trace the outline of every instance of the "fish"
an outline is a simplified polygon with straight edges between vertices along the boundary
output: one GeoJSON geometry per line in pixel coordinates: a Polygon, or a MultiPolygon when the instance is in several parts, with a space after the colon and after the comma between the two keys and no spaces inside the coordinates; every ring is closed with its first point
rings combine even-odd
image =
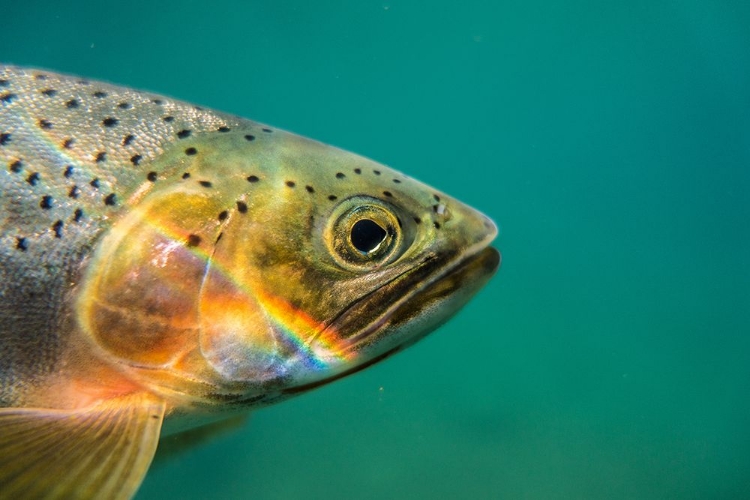
{"type": "Polygon", "coordinates": [[[373,365],[415,343],[451,318],[488,282],[500,266],[500,252],[491,245],[498,228],[487,216],[438,190],[375,161],[270,126],[159,95],[49,71],[0,65],[0,446],[0,498],[132,498],[148,470],[161,438],[222,422],[312,390],[373,365]]]}

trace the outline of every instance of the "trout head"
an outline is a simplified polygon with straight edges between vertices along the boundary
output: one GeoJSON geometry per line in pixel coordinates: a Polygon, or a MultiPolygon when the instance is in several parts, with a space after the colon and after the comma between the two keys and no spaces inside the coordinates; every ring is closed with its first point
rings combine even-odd
{"type": "Polygon", "coordinates": [[[231,402],[262,403],[308,390],[363,368],[417,341],[449,318],[488,281],[499,265],[499,253],[488,245],[496,234],[495,225],[484,215],[446,195],[375,162],[314,141],[251,124],[245,130],[199,135],[168,151],[152,163],[150,176],[125,200],[119,216],[98,243],[77,298],[77,316],[82,330],[104,356],[135,380],[168,399],[211,404],[231,402]]]}

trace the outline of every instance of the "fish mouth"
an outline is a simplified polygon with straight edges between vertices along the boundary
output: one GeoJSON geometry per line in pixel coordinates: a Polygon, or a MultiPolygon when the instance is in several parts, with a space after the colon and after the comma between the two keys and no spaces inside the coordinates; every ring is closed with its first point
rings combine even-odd
{"type": "Polygon", "coordinates": [[[349,375],[356,373],[385,359],[413,344],[443,324],[479,291],[500,267],[501,253],[491,246],[484,246],[474,252],[466,254],[448,265],[436,255],[430,256],[352,304],[325,329],[342,329],[354,322],[366,322],[367,326],[358,330],[355,334],[343,340],[337,348],[338,353],[356,353],[360,362],[328,377],[284,389],[283,394],[297,394],[317,388],[349,375]],[[395,294],[398,298],[381,305],[383,301],[395,294]],[[361,314],[364,310],[370,314],[361,314]]]}
{"type": "Polygon", "coordinates": [[[376,356],[392,347],[409,345],[432,331],[453,316],[494,274],[500,266],[501,256],[498,250],[485,244],[479,244],[455,257],[435,254],[429,255],[417,264],[406,269],[390,280],[351,304],[327,326],[326,331],[353,332],[342,339],[335,348],[339,354],[349,354],[355,351],[378,351],[370,354],[376,356]]]}
{"type": "Polygon", "coordinates": [[[454,265],[444,269],[421,287],[415,289],[393,313],[387,322],[391,328],[418,322],[414,327],[423,329],[407,341],[406,346],[420,339],[447,321],[471,299],[491,278],[498,270],[502,260],[500,252],[493,247],[488,246],[460,260],[454,265]]]}

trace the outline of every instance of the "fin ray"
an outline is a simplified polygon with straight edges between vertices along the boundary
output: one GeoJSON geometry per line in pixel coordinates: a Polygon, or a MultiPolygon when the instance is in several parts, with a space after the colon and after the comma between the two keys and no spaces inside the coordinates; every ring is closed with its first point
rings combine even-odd
{"type": "Polygon", "coordinates": [[[133,496],[140,484],[153,458],[158,441],[165,410],[165,403],[145,393],[137,393],[102,402],[86,409],[69,410],[10,408],[0,409],[0,498],[102,498],[127,499],[133,496]]]}

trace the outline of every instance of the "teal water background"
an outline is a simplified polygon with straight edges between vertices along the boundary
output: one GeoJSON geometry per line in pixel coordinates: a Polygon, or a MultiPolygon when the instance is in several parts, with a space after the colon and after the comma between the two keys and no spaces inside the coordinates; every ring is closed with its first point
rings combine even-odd
{"type": "Polygon", "coordinates": [[[602,2],[593,0],[420,2],[416,1],[226,2],[59,2],[33,1],[5,3],[0,9],[0,61],[72,73],[151,90],[255,119],[367,155],[448,192],[487,213],[499,223],[503,268],[485,290],[446,326],[410,350],[360,374],[253,415],[246,427],[152,469],[137,499],[251,498],[255,500],[315,498],[702,499],[750,499],[750,2],[705,0],[602,2]]]}

